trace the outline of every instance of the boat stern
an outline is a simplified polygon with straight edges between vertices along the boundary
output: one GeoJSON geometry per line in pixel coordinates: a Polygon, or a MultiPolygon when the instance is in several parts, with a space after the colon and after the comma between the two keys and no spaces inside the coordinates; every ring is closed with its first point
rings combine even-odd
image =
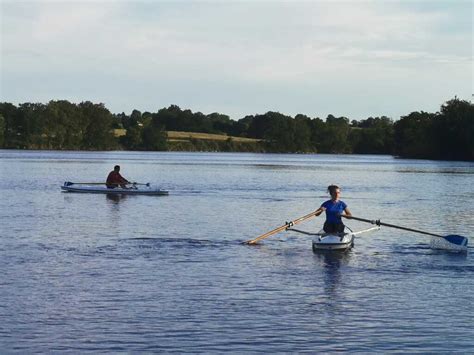
{"type": "Polygon", "coordinates": [[[351,233],[347,233],[342,236],[331,234],[321,235],[314,239],[313,238],[312,245],[313,251],[330,250],[339,251],[343,251],[352,248],[354,244],[354,235],[351,233]]]}

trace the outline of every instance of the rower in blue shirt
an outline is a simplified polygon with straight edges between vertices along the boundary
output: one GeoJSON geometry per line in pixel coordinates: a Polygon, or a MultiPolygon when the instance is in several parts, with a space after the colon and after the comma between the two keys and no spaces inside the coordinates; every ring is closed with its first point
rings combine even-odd
{"type": "Polygon", "coordinates": [[[326,233],[343,233],[345,227],[341,219],[341,215],[344,213],[345,215],[352,216],[352,215],[348,208],[346,203],[339,199],[341,193],[340,188],[336,185],[330,185],[327,189],[331,197],[331,199],[323,203],[315,212],[315,216],[319,216],[324,210],[326,213],[326,220],[324,224],[323,228],[326,233]]]}

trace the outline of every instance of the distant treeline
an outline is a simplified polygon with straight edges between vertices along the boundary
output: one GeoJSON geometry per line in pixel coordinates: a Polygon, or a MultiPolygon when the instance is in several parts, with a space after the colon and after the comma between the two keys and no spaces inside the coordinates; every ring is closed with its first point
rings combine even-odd
{"type": "Polygon", "coordinates": [[[41,103],[24,103],[17,106],[10,103],[0,103],[0,148],[12,149],[104,150],[170,150],[237,151],[308,153],[391,154],[399,157],[474,161],[474,106],[469,102],[455,98],[443,104],[438,113],[413,112],[394,122],[388,117],[372,117],[359,121],[328,115],[325,120],[300,114],[293,117],[276,112],[246,116],[236,121],[223,114],[218,113],[204,114],[172,105],[155,113],[134,110],[131,114],[113,114],[102,104],[96,104],[88,101],[77,104],[64,100],[41,103]],[[180,131],[210,133],[258,139],[256,143],[237,142],[231,138],[222,142],[191,141],[181,145],[171,145],[167,138],[166,131],[180,131]],[[119,138],[117,132],[124,133],[119,138]]]}

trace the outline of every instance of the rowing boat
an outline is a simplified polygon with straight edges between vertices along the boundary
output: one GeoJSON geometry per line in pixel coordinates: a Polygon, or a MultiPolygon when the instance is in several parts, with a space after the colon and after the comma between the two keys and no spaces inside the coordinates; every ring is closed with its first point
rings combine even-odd
{"type": "Polygon", "coordinates": [[[148,186],[134,186],[130,188],[126,189],[119,187],[111,189],[104,186],[97,186],[89,185],[81,186],[72,184],[66,181],[61,188],[63,192],[74,193],[92,193],[97,194],[120,195],[150,195],[159,196],[168,195],[168,191],[155,188],[148,186]]]}
{"type": "Polygon", "coordinates": [[[322,230],[317,233],[311,233],[299,230],[293,228],[289,228],[288,230],[316,237],[312,241],[312,248],[314,252],[327,250],[326,251],[334,250],[332,251],[345,251],[352,248],[354,245],[354,240],[357,235],[381,229],[378,226],[355,232],[346,226],[348,231],[343,233],[327,233],[322,230]]]}
{"type": "Polygon", "coordinates": [[[313,251],[324,250],[338,250],[342,251],[350,249],[354,246],[354,237],[353,233],[326,233],[322,229],[318,234],[317,238],[313,239],[312,244],[313,251]]]}
{"type": "Polygon", "coordinates": [[[313,251],[326,250],[333,250],[344,251],[350,249],[354,246],[354,242],[355,236],[364,233],[380,229],[380,227],[374,227],[363,230],[357,232],[353,232],[348,226],[345,227],[350,231],[342,233],[326,233],[322,230],[316,234],[317,238],[313,239],[312,244],[313,251]]]}

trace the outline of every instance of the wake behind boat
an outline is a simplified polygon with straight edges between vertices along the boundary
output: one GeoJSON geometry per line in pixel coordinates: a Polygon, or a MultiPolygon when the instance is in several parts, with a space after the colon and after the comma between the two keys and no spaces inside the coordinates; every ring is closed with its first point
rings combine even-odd
{"type": "Polygon", "coordinates": [[[161,196],[170,194],[168,191],[157,188],[151,187],[149,183],[145,184],[132,183],[130,188],[124,188],[120,187],[112,188],[107,188],[104,183],[80,183],[66,182],[61,186],[62,192],[75,193],[90,193],[101,194],[124,195],[148,195],[161,196]]]}

